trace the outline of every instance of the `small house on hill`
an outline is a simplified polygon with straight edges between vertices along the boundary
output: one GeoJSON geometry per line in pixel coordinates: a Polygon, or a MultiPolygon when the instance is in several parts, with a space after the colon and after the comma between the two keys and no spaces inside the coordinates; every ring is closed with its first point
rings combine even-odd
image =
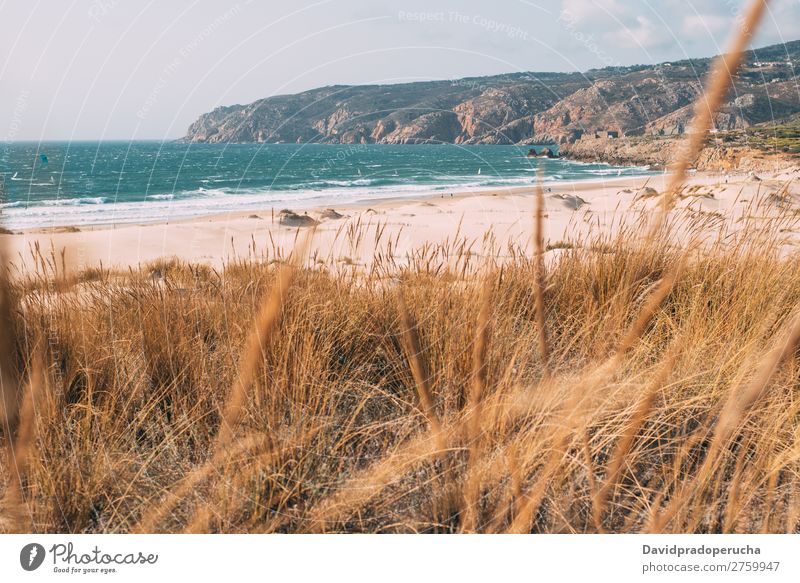
{"type": "Polygon", "coordinates": [[[614,130],[596,129],[593,136],[597,139],[614,139],[619,137],[619,132],[614,130]]]}

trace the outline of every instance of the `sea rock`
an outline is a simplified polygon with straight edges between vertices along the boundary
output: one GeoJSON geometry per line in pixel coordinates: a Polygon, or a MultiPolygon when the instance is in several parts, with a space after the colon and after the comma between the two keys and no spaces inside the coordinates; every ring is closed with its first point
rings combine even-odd
{"type": "Polygon", "coordinates": [[[554,158],[556,157],[555,153],[549,148],[545,147],[539,154],[539,157],[554,158]]]}

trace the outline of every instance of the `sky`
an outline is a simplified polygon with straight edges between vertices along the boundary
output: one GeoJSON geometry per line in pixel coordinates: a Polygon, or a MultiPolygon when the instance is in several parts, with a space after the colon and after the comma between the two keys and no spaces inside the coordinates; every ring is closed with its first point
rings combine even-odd
{"type": "MultiPolygon", "coordinates": [[[[30,140],[169,139],[180,137],[199,115],[221,105],[246,103],[272,95],[293,93],[325,85],[391,83],[526,71],[580,71],[612,65],[648,64],[690,57],[712,56],[723,50],[746,1],[742,0],[241,0],[0,0],[0,141],[30,140]]],[[[800,0],[773,0],[752,47],[800,39],[800,0]]]]}

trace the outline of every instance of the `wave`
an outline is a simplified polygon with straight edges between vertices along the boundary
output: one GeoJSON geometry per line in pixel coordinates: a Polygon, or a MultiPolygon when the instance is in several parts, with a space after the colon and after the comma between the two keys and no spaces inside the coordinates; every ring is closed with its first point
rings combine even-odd
{"type": "Polygon", "coordinates": [[[586,172],[593,175],[599,175],[603,176],[608,175],[621,175],[622,170],[614,169],[587,169],[586,172]]]}
{"type": "Polygon", "coordinates": [[[380,182],[380,179],[362,178],[352,179],[337,180],[333,179],[312,181],[307,183],[300,183],[295,186],[294,189],[301,190],[310,187],[341,187],[364,186],[369,186],[380,182]]]}
{"type": "Polygon", "coordinates": [[[206,197],[225,196],[232,194],[231,190],[200,187],[199,188],[174,192],[159,193],[153,194],[148,194],[144,196],[145,201],[160,201],[180,199],[197,199],[206,197]]]}
{"type": "Polygon", "coordinates": [[[34,204],[44,206],[66,206],[89,205],[99,205],[104,204],[108,201],[108,197],[93,197],[71,198],[46,200],[38,201],[34,204]]]}
{"type": "Polygon", "coordinates": [[[201,187],[193,191],[184,191],[180,194],[185,195],[190,195],[196,193],[205,196],[211,196],[226,195],[230,193],[223,189],[208,188],[201,187]]]}
{"type": "MultiPolygon", "coordinates": [[[[291,186],[285,187],[288,190],[325,189],[323,188],[342,187],[374,186],[382,184],[389,185],[392,181],[382,178],[359,178],[357,179],[346,179],[338,180],[334,179],[322,180],[314,180],[306,182],[301,182],[291,186]]],[[[278,190],[284,188],[276,186],[273,190],[278,190]]]]}
{"type": "Polygon", "coordinates": [[[602,176],[625,176],[627,177],[633,175],[631,171],[636,172],[647,171],[647,169],[636,167],[635,168],[621,169],[623,168],[594,169],[590,169],[586,170],[586,172],[593,175],[602,176]]]}

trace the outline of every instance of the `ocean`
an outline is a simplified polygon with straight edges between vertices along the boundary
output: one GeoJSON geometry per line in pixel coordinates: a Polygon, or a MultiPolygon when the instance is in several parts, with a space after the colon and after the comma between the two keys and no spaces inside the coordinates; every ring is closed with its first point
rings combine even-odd
{"type": "Polygon", "coordinates": [[[649,174],[648,167],[616,167],[603,164],[586,164],[559,159],[527,158],[528,147],[483,145],[478,146],[440,145],[203,144],[142,141],[128,142],[80,142],[10,143],[0,145],[0,223],[8,229],[152,222],[239,211],[332,206],[377,199],[441,194],[460,191],[534,185],[540,167],[546,184],[649,174]]]}

